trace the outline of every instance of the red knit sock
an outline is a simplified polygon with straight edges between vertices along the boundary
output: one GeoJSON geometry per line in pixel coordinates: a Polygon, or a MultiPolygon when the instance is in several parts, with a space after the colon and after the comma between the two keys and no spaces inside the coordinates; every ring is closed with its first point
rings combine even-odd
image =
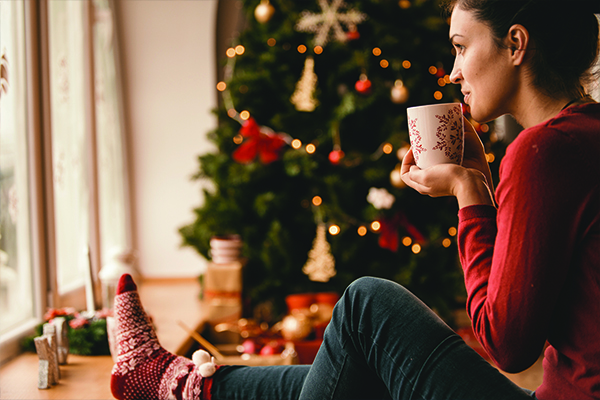
{"type": "Polygon", "coordinates": [[[201,351],[194,354],[194,361],[171,353],[160,346],[153,328],[141,304],[136,285],[128,273],[120,278],[114,304],[114,314],[116,319],[117,361],[112,370],[111,383],[111,390],[114,397],[120,400],[149,399],[209,399],[209,393],[202,393],[203,379],[212,375],[217,370],[214,362],[206,352],[201,351]]]}

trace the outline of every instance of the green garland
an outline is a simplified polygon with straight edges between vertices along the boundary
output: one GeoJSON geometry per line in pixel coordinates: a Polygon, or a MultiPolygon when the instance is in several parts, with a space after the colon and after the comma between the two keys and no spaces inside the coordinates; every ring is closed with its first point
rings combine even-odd
{"type": "MultiPolygon", "coordinates": [[[[104,310],[96,313],[92,318],[86,317],[70,309],[65,309],[59,310],[51,309],[45,316],[45,321],[51,321],[54,317],[59,316],[66,317],[68,328],[69,351],[71,354],[84,355],[110,355],[107,329],[106,316],[110,314],[104,310]]],[[[34,338],[43,335],[43,323],[36,326],[34,335],[25,338],[22,342],[22,346],[25,351],[36,352],[34,338]]]]}

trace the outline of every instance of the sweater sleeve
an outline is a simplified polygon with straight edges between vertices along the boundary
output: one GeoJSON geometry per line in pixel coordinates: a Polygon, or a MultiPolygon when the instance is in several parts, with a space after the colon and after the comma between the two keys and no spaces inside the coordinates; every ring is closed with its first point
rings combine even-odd
{"type": "Polygon", "coordinates": [[[573,231],[574,222],[577,218],[578,206],[575,202],[581,197],[570,192],[576,190],[572,167],[564,168],[574,160],[565,159],[564,153],[569,152],[569,138],[562,133],[544,129],[543,133],[531,130],[523,132],[509,147],[501,165],[500,180],[496,194],[498,210],[490,206],[479,205],[462,208],[459,212],[459,253],[464,272],[468,297],[467,308],[476,336],[498,367],[508,372],[522,371],[534,363],[540,355],[546,340],[552,313],[568,271],[575,235],[573,231]]]}

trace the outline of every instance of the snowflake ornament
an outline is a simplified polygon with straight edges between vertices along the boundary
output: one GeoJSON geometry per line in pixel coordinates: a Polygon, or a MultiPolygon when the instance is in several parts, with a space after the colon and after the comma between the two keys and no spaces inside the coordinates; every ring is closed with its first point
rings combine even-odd
{"type": "Polygon", "coordinates": [[[301,17],[296,26],[296,30],[304,32],[315,32],[314,46],[323,46],[328,42],[330,33],[333,29],[333,38],[340,42],[346,42],[348,38],[341,25],[344,24],[349,31],[356,31],[356,25],[364,21],[367,16],[354,9],[350,9],[345,12],[340,12],[340,8],[345,8],[346,4],[341,0],[334,0],[330,3],[326,0],[319,0],[319,4],[322,10],[322,14],[315,14],[305,10],[301,13],[301,17]]]}
{"type": "Polygon", "coordinates": [[[377,209],[390,209],[395,201],[395,197],[391,194],[384,188],[379,188],[371,187],[367,197],[367,201],[373,205],[377,209]]]}

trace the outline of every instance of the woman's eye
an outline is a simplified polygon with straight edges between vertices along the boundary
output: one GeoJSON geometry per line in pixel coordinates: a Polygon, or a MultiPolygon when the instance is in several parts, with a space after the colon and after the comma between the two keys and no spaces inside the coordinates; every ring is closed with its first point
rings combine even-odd
{"type": "Polygon", "coordinates": [[[464,51],[465,47],[465,46],[458,44],[454,44],[455,50],[456,48],[457,54],[463,53],[461,52],[464,51]]]}

